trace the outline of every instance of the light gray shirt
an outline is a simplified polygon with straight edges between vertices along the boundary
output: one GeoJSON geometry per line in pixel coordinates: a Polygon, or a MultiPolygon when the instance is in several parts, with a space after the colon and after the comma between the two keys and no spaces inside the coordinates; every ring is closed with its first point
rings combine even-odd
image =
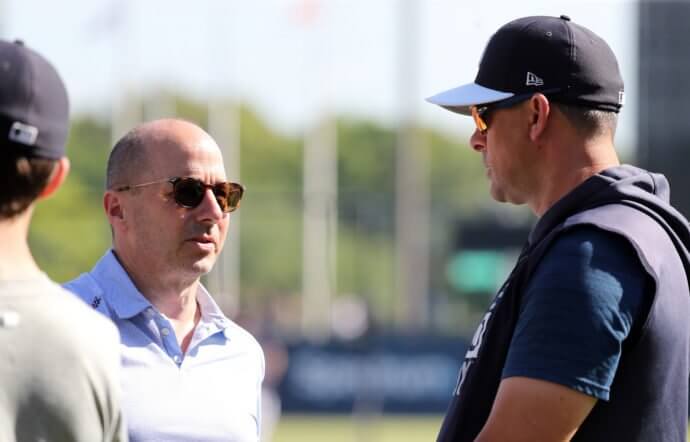
{"type": "Polygon", "coordinates": [[[0,442],[25,441],[66,442],[127,441],[120,408],[119,365],[119,339],[116,327],[44,276],[35,279],[16,281],[0,281],[0,406],[0,442]]]}

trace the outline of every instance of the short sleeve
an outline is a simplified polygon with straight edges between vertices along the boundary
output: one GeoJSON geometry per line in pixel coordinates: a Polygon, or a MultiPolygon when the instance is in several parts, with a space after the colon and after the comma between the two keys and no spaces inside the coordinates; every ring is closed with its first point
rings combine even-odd
{"type": "Polygon", "coordinates": [[[633,322],[644,305],[645,294],[651,278],[646,272],[631,244],[623,236],[588,225],[576,227],[561,234],[542,258],[526,288],[521,301],[521,310],[503,371],[503,378],[521,376],[554,382],[603,400],[608,400],[610,388],[616,373],[624,342],[633,328],[633,322]]]}

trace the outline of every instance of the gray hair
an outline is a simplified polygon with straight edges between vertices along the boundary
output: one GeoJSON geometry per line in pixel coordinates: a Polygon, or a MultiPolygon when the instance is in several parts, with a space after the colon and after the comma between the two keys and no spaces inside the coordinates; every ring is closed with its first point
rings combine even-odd
{"type": "Polygon", "coordinates": [[[580,133],[588,137],[610,134],[612,139],[615,134],[617,126],[618,114],[614,112],[593,109],[578,105],[559,103],[552,103],[580,133]]]}
{"type": "Polygon", "coordinates": [[[145,144],[145,138],[139,128],[134,128],[118,140],[111,151],[107,164],[106,179],[106,189],[111,189],[115,186],[133,184],[129,182],[141,170],[146,166],[147,160],[147,156],[144,148],[145,144]]]}

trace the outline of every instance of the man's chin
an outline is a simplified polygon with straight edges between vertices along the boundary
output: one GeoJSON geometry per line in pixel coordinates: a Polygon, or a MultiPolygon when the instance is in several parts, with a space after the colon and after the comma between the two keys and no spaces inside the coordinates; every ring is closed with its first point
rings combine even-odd
{"type": "Polygon", "coordinates": [[[182,249],[183,258],[181,255],[182,261],[186,263],[186,268],[195,274],[200,275],[204,275],[211,271],[216,262],[219,255],[219,250],[215,247],[203,247],[195,247],[182,249]]]}
{"type": "Polygon", "coordinates": [[[490,183],[490,194],[493,199],[498,202],[504,203],[508,201],[505,192],[501,189],[497,187],[494,183],[490,183]]]}
{"type": "Polygon", "coordinates": [[[191,255],[187,255],[185,260],[187,269],[198,275],[202,275],[207,273],[211,271],[216,262],[218,255],[215,253],[211,253],[208,252],[204,253],[196,253],[191,255]]]}
{"type": "Polygon", "coordinates": [[[208,256],[199,260],[195,261],[192,266],[195,272],[201,274],[201,275],[209,273],[212,269],[215,264],[216,260],[216,255],[212,256],[208,256]]]}

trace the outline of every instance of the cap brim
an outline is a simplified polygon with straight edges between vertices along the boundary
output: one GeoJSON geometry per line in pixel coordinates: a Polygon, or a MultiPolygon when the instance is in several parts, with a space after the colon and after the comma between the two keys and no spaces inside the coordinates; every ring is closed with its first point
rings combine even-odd
{"type": "Polygon", "coordinates": [[[448,90],[432,96],[425,100],[431,103],[438,105],[450,111],[466,115],[470,115],[470,106],[494,102],[506,99],[514,96],[514,93],[498,91],[473,83],[471,83],[448,90]]]}

